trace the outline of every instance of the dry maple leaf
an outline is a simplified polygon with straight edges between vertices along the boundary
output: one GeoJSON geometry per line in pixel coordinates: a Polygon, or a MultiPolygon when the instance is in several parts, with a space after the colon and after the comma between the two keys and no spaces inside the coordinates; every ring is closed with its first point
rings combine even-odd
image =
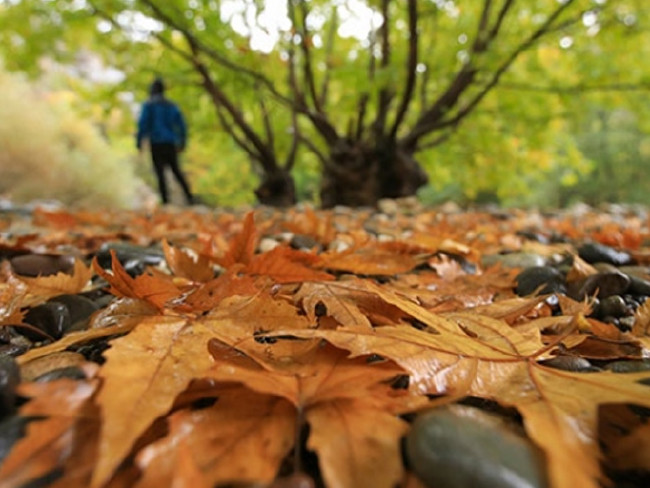
{"type": "Polygon", "coordinates": [[[132,278],[125,270],[117,258],[115,251],[111,250],[111,264],[112,274],[103,269],[99,264],[96,257],[93,260],[93,267],[98,275],[105,279],[110,285],[109,293],[110,292],[119,297],[129,297],[144,300],[156,306],[159,310],[163,310],[169,301],[181,295],[182,291],[172,282],[164,277],[145,274],[132,278]]]}
{"type": "Polygon", "coordinates": [[[74,266],[71,273],[60,272],[52,276],[42,276],[34,278],[24,277],[18,278],[27,284],[29,293],[36,296],[43,300],[62,294],[76,294],[82,291],[88,284],[93,275],[92,269],[84,264],[81,260],[75,259],[74,266]]]}
{"type": "Polygon", "coordinates": [[[190,255],[188,251],[171,246],[165,238],[162,243],[164,253],[167,264],[174,275],[184,278],[194,282],[206,282],[214,278],[214,272],[210,261],[206,256],[200,255],[190,255]]]}
{"type": "Polygon", "coordinates": [[[446,319],[431,314],[417,305],[379,288],[376,293],[419,320],[429,328],[425,331],[403,326],[379,327],[369,332],[338,330],[277,331],[279,335],[291,334],[296,337],[325,339],[336,346],[350,351],[354,356],[376,354],[391,359],[411,373],[412,388],[435,394],[465,394],[493,400],[503,405],[517,408],[523,417],[526,430],[530,436],[547,454],[550,483],[556,488],[597,487],[602,476],[599,466],[599,452],[596,440],[597,409],[600,404],[621,402],[650,406],[650,390],[638,381],[650,378],[650,373],[619,375],[609,372],[585,374],[564,371],[543,366],[537,362],[548,357],[549,348],[542,343],[537,330],[529,330],[524,334],[508,325],[505,321],[471,313],[455,314],[446,319]]]}
{"type": "Polygon", "coordinates": [[[94,450],[90,436],[86,437],[89,432],[96,430],[98,423],[98,415],[90,401],[97,387],[97,381],[78,381],[63,379],[48,383],[32,383],[21,386],[21,394],[34,399],[21,408],[21,416],[36,418],[28,424],[26,436],[9,454],[0,467],[0,478],[2,486],[11,487],[25,486],[30,481],[44,477],[59,468],[66,480],[65,486],[79,488],[85,486],[94,461],[94,450]],[[76,435],[81,435],[86,443],[70,443],[76,435]]]}
{"type": "Polygon", "coordinates": [[[249,262],[241,271],[245,274],[267,276],[277,283],[295,283],[305,281],[328,281],[336,279],[330,274],[310,267],[322,262],[318,256],[305,252],[292,249],[286,246],[279,246],[265,253],[256,255],[251,258],[249,262]]]}
{"type": "Polygon", "coordinates": [[[143,320],[130,334],[112,341],[110,349],[105,353],[106,361],[98,374],[104,381],[96,400],[101,409],[103,419],[99,444],[99,454],[92,480],[92,487],[103,486],[111,477],[119,465],[129,453],[135,442],[156,419],[168,412],[177,397],[195,377],[201,377],[203,373],[213,363],[205,345],[213,336],[210,329],[199,323],[171,317],[153,317],[148,320],[143,320]]]}
{"type": "Polygon", "coordinates": [[[365,486],[391,487],[402,478],[402,468],[399,453],[399,440],[408,426],[394,414],[413,405],[413,399],[404,392],[397,392],[384,383],[404,371],[391,362],[371,363],[365,358],[347,359],[347,353],[329,346],[315,348],[288,364],[282,363],[280,371],[268,371],[268,362],[262,366],[253,358],[235,354],[230,347],[213,340],[209,345],[216,361],[206,376],[217,382],[214,387],[219,399],[215,405],[198,411],[182,410],[174,414],[169,435],[144,449],[138,457],[138,464],[144,472],[142,487],[151,487],[170,476],[170,462],[178,453],[175,446],[182,441],[190,448],[199,468],[211,484],[236,480],[267,483],[273,480],[284,457],[295,441],[295,427],[303,416],[310,426],[309,448],[317,451],[322,474],[328,486],[351,487],[365,486]],[[252,463],[250,453],[256,454],[252,463]]]}
{"type": "Polygon", "coordinates": [[[228,268],[236,264],[248,264],[251,260],[255,252],[255,248],[259,237],[255,225],[254,216],[254,212],[252,210],[246,214],[241,232],[237,234],[231,242],[228,250],[225,255],[219,258],[215,258],[215,261],[224,268],[228,268]]]}

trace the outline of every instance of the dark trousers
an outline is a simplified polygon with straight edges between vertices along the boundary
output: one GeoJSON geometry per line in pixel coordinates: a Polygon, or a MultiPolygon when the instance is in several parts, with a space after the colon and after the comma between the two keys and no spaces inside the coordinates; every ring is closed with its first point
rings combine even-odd
{"type": "Polygon", "coordinates": [[[174,144],[157,144],[151,144],[151,149],[152,159],[158,183],[160,193],[163,203],[168,203],[169,199],[167,186],[165,178],[165,168],[171,169],[172,173],[182,188],[189,205],[193,203],[193,198],[187,182],[180,168],[179,164],[177,148],[174,144]]]}

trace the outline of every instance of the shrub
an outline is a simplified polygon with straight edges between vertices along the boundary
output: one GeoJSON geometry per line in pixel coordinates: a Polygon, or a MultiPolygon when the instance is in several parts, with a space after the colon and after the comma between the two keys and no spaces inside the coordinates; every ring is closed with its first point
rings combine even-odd
{"type": "Polygon", "coordinates": [[[0,106],[0,195],[17,202],[25,202],[37,199],[55,199],[67,205],[87,207],[108,207],[131,208],[137,205],[138,189],[143,184],[135,176],[132,163],[105,140],[91,121],[84,119],[74,111],[65,93],[41,93],[31,84],[18,75],[7,72],[0,68],[0,91],[3,95],[3,102],[0,106]]]}

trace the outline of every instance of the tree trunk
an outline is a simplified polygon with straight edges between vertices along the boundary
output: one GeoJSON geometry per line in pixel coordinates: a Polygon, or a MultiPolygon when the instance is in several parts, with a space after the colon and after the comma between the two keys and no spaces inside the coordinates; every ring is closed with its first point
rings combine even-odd
{"type": "Polygon", "coordinates": [[[323,170],[320,196],[322,208],[330,208],[336,205],[343,205],[352,207],[373,206],[382,198],[397,198],[415,195],[418,189],[428,183],[428,177],[411,152],[392,143],[383,141],[373,146],[342,139],[331,149],[330,160],[323,170]]]}
{"type": "Polygon", "coordinates": [[[289,172],[278,167],[274,172],[264,172],[262,181],[255,191],[258,201],[262,204],[277,207],[287,207],[296,204],[296,196],[294,180],[289,172]]]}

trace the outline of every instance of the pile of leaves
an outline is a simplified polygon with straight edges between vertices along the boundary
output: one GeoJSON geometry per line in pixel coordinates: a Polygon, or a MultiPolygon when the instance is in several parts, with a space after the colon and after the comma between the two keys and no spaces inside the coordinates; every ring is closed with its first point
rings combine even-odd
{"type": "MultiPolygon", "coordinates": [[[[370,211],[314,211],[308,208],[278,212],[266,208],[244,214],[161,210],[155,214],[36,211],[27,221],[29,232],[11,233],[17,222],[5,216],[2,249],[47,253],[75,252],[79,256],[71,272],[30,279],[18,276],[4,264],[0,280],[0,325],[17,324],[27,308],[56,295],[106,286],[115,297],[111,304],[94,315],[88,328],[33,348],[17,358],[20,365],[100,338],[110,343],[101,363],[84,362],[85,379],[22,383],[18,390],[25,399],[19,414],[33,419],[0,468],[2,486],[17,486],[49,476],[52,487],[210,487],[224,483],[281,484],[284,477],[304,477],[329,487],[421,486],[403,463],[400,440],[409,432],[411,414],[474,397],[518,412],[528,438],[543,451],[551,487],[565,488],[607,486],[606,470],[650,469],[650,426],[646,417],[629,414],[629,406],[650,407],[650,372],[617,374],[607,370],[585,374],[547,366],[544,362],[560,354],[606,361],[642,359],[650,353],[650,303],[637,309],[634,328],[627,333],[590,317],[590,299],[579,302],[564,296],[517,297],[513,291],[518,269],[483,265],[482,256],[528,249],[547,256],[575,254],[574,245],[532,242],[521,236],[531,229],[564,236],[574,242],[593,240],[629,250],[639,263],[649,263],[647,223],[637,218],[616,220],[604,214],[539,216],[514,211],[507,215],[482,212],[446,213],[436,210],[386,215],[370,211]],[[111,269],[103,269],[92,256],[103,243],[117,240],[163,247],[165,263],[132,277],[113,253],[111,269]],[[308,245],[295,245],[297,235],[308,245]],[[616,413],[603,415],[606,405],[616,413]]],[[[586,266],[574,255],[572,276],[584,275],[586,266]]]]}

